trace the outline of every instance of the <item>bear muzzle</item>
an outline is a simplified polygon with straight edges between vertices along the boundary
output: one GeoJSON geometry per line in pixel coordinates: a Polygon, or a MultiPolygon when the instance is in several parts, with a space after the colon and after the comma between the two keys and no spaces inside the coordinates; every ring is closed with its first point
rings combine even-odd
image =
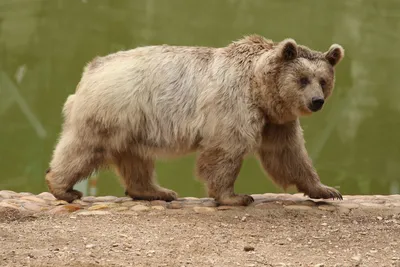
{"type": "Polygon", "coordinates": [[[324,102],[324,99],[320,97],[313,97],[311,102],[309,106],[309,109],[313,112],[319,111],[323,106],[324,102]]]}

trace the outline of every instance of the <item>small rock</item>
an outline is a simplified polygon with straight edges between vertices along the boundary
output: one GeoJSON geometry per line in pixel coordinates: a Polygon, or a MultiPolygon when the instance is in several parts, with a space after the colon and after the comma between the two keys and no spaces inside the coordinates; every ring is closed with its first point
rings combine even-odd
{"type": "Polygon", "coordinates": [[[170,202],[168,206],[169,206],[170,209],[181,209],[183,206],[181,202],[177,201],[173,201],[171,202],[170,202]]]}
{"type": "Polygon", "coordinates": [[[201,206],[206,207],[217,207],[217,203],[213,200],[206,200],[208,201],[204,201],[201,205],[201,206]]]}
{"type": "Polygon", "coordinates": [[[163,206],[152,206],[151,209],[156,210],[165,210],[165,207],[163,206]]]}
{"type": "Polygon", "coordinates": [[[127,207],[136,206],[134,205],[139,205],[139,203],[132,200],[130,200],[128,201],[124,202],[120,205],[122,206],[127,207]]]}
{"type": "Polygon", "coordinates": [[[118,243],[114,243],[113,245],[112,243],[112,247],[118,247],[120,245],[118,243]]]}
{"type": "Polygon", "coordinates": [[[91,249],[92,248],[96,246],[93,244],[88,244],[85,246],[87,249],[91,249]]]}
{"type": "Polygon", "coordinates": [[[19,196],[18,195],[16,192],[8,190],[3,190],[1,191],[0,192],[0,197],[4,198],[5,199],[9,199],[15,197],[19,196]]]}
{"type": "Polygon", "coordinates": [[[21,197],[21,200],[26,200],[34,202],[39,203],[45,204],[46,202],[45,200],[35,196],[25,196],[21,197]]]}
{"type": "Polygon", "coordinates": [[[202,214],[214,212],[216,211],[216,209],[212,207],[194,207],[193,209],[196,213],[200,213],[202,214]]]}
{"type": "Polygon", "coordinates": [[[200,203],[200,199],[195,197],[183,197],[185,198],[181,198],[181,200],[186,201],[199,201],[200,203]]]}
{"type": "Polygon", "coordinates": [[[322,267],[326,266],[322,263],[317,263],[319,264],[315,264],[314,267],[322,267]]]}
{"type": "Polygon", "coordinates": [[[120,212],[128,210],[128,207],[126,207],[120,206],[122,207],[117,207],[113,209],[113,211],[120,212]]]}
{"type": "Polygon", "coordinates": [[[75,204],[77,204],[82,206],[86,206],[90,205],[90,204],[79,199],[74,200],[72,203],[75,204]]]}
{"type": "Polygon", "coordinates": [[[70,213],[78,210],[81,209],[80,205],[74,204],[70,204],[68,205],[58,206],[54,208],[47,212],[50,214],[61,214],[70,213]]]}
{"type": "Polygon", "coordinates": [[[377,219],[380,221],[384,219],[380,216],[377,216],[377,219]]]}
{"type": "Polygon", "coordinates": [[[131,208],[132,211],[148,211],[150,208],[144,205],[138,204],[140,205],[136,205],[131,208]]]}
{"type": "Polygon", "coordinates": [[[101,197],[96,197],[95,200],[97,202],[113,202],[118,199],[116,196],[99,196],[101,197]]]}
{"type": "Polygon", "coordinates": [[[18,206],[10,203],[4,202],[0,202],[0,207],[6,208],[17,209],[18,211],[19,207],[18,206]]]}
{"type": "Polygon", "coordinates": [[[304,211],[308,210],[312,210],[312,207],[308,206],[296,205],[288,205],[283,207],[286,209],[295,210],[304,211]]]}
{"type": "Polygon", "coordinates": [[[167,202],[162,200],[153,200],[155,201],[151,201],[150,204],[152,206],[160,206],[165,207],[167,206],[167,202]]]}
{"type": "Polygon", "coordinates": [[[89,210],[97,210],[108,209],[112,207],[113,207],[113,205],[110,204],[114,204],[114,206],[114,207],[117,206],[113,203],[109,203],[105,204],[100,204],[94,205],[86,209],[89,210]]]}
{"type": "Polygon", "coordinates": [[[56,206],[61,205],[65,205],[70,204],[66,201],[62,200],[57,200],[51,203],[56,206]]]}
{"type": "Polygon", "coordinates": [[[356,263],[360,263],[361,261],[361,255],[356,255],[351,258],[351,259],[355,261],[356,263]]]}
{"type": "Polygon", "coordinates": [[[256,249],[254,247],[250,246],[245,246],[244,249],[244,251],[248,252],[249,251],[253,251],[256,249]]]}
{"type": "Polygon", "coordinates": [[[241,219],[242,222],[245,222],[247,219],[246,215],[245,217],[244,215],[241,219]]]}
{"type": "Polygon", "coordinates": [[[107,215],[112,214],[108,211],[96,210],[92,211],[83,211],[76,213],[76,215],[83,216],[101,215],[107,215]]]}
{"type": "Polygon", "coordinates": [[[321,226],[327,226],[329,224],[325,223],[321,223],[321,226]]]}
{"type": "Polygon", "coordinates": [[[45,209],[44,208],[44,207],[37,204],[33,202],[28,202],[23,204],[23,208],[24,208],[29,211],[35,212],[39,212],[45,209]]]}
{"type": "Polygon", "coordinates": [[[299,201],[298,204],[301,205],[305,206],[309,206],[313,207],[317,205],[317,203],[311,200],[306,200],[302,201],[299,201]]]}
{"type": "Polygon", "coordinates": [[[39,194],[38,197],[43,198],[41,199],[49,200],[51,201],[56,200],[56,199],[53,194],[52,194],[48,192],[43,192],[39,194]]]}
{"type": "Polygon", "coordinates": [[[92,196],[85,196],[81,198],[82,201],[87,202],[95,202],[97,201],[96,197],[92,196]]]}

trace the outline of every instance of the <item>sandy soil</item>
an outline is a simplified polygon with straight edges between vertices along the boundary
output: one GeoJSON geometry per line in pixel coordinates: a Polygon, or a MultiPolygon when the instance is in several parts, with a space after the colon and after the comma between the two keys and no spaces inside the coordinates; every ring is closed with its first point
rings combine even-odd
{"type": "Polygon", "coordinates": [[[354,210],[350,213],[331,212],[315,210],[310,211],[279,209],[265,209],[250,208],[243,210],[230,210],[198,214],[190,210],[157,210],[146,212],[89,216],[81,216],[70,214],[53,216],[43,215],[18,217],[10,214],[0,220],[0,266],[74,266],[78,267],[95,266],[326,266],[400,266],[400,214],[388,211],[385,215],[380,209],[364,210],[354,210]]]}

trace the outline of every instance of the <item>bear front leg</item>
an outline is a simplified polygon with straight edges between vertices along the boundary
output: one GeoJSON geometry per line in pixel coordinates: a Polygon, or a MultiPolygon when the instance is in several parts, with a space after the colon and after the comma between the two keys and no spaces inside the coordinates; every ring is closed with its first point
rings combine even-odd
{"type": "Polygon", "coordinates": [[[263,135],[263,143],[258,154],[260,161],[264,169],[271,177],[275,182],[284,188],[291,185],[295,185],[298,190],[311,198],[318,199],[343,199],[339,191],[331,187],[322,184],[318,175],[306,150],[301,127],[298,121],[281,125],[267,125],[264,130],[263,135]]]}
{"type": "Polygon", "coordinates": [[[208,195],[216,200],[219,204],[235,206],[246,206],[255,201],[250,195],[240,195],[234,193],[234,183],[240,171],[243,159],[243,155],[241,153],[236,155],[219,148],[214,148],[202,151],[197,160],[197,173],[200,179],[205,181],[207,183],[208,191],[208,195]]]}

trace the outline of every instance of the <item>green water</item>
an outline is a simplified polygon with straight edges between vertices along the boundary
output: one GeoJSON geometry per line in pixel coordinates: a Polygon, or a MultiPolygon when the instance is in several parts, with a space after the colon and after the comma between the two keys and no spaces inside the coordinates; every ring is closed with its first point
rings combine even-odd
{"type": "MultiPolygon", "coordinates": [[[[320,50],[326,50],[333,43],[340,43],[346,50],[346,57],[337,68],[337,86],[331,100],[321,113],[302,120],[308,149],[323,182],[329,185],[339,187],[343,194],[387,194],[400,192],[400,71],[400,4],[399,0],[365,1],[361,0],[349,1],[259,0],[255,1],[223,0],[172,0],[166,1],[88,0],[0,0],[0,188],[18,191],[28,191],[36,193],[47,190],[44,181],[44,174],[61,127],[61,108],[68,95],[74,92],[84,65],[95,56],[143,45],[165,44],[188,45],[223,46],[245,34],[257,33],[275,40],[291,37],[298,42],[320,50]]],[[[204,196],[203,185],[194,178],[194,155],[183,158],[157,164],[158,177],[161,184],[175,190],[182,196],[204,196]]],[[[236,185],[236,191],[251,193],[280,192],[262,172],[258,163],[252,157],[245,161],[236,185]]],[[[101,195],[122,195],[123,190],[111,172],[100,172],[98,176],[97,193],[101,195]]]]}

